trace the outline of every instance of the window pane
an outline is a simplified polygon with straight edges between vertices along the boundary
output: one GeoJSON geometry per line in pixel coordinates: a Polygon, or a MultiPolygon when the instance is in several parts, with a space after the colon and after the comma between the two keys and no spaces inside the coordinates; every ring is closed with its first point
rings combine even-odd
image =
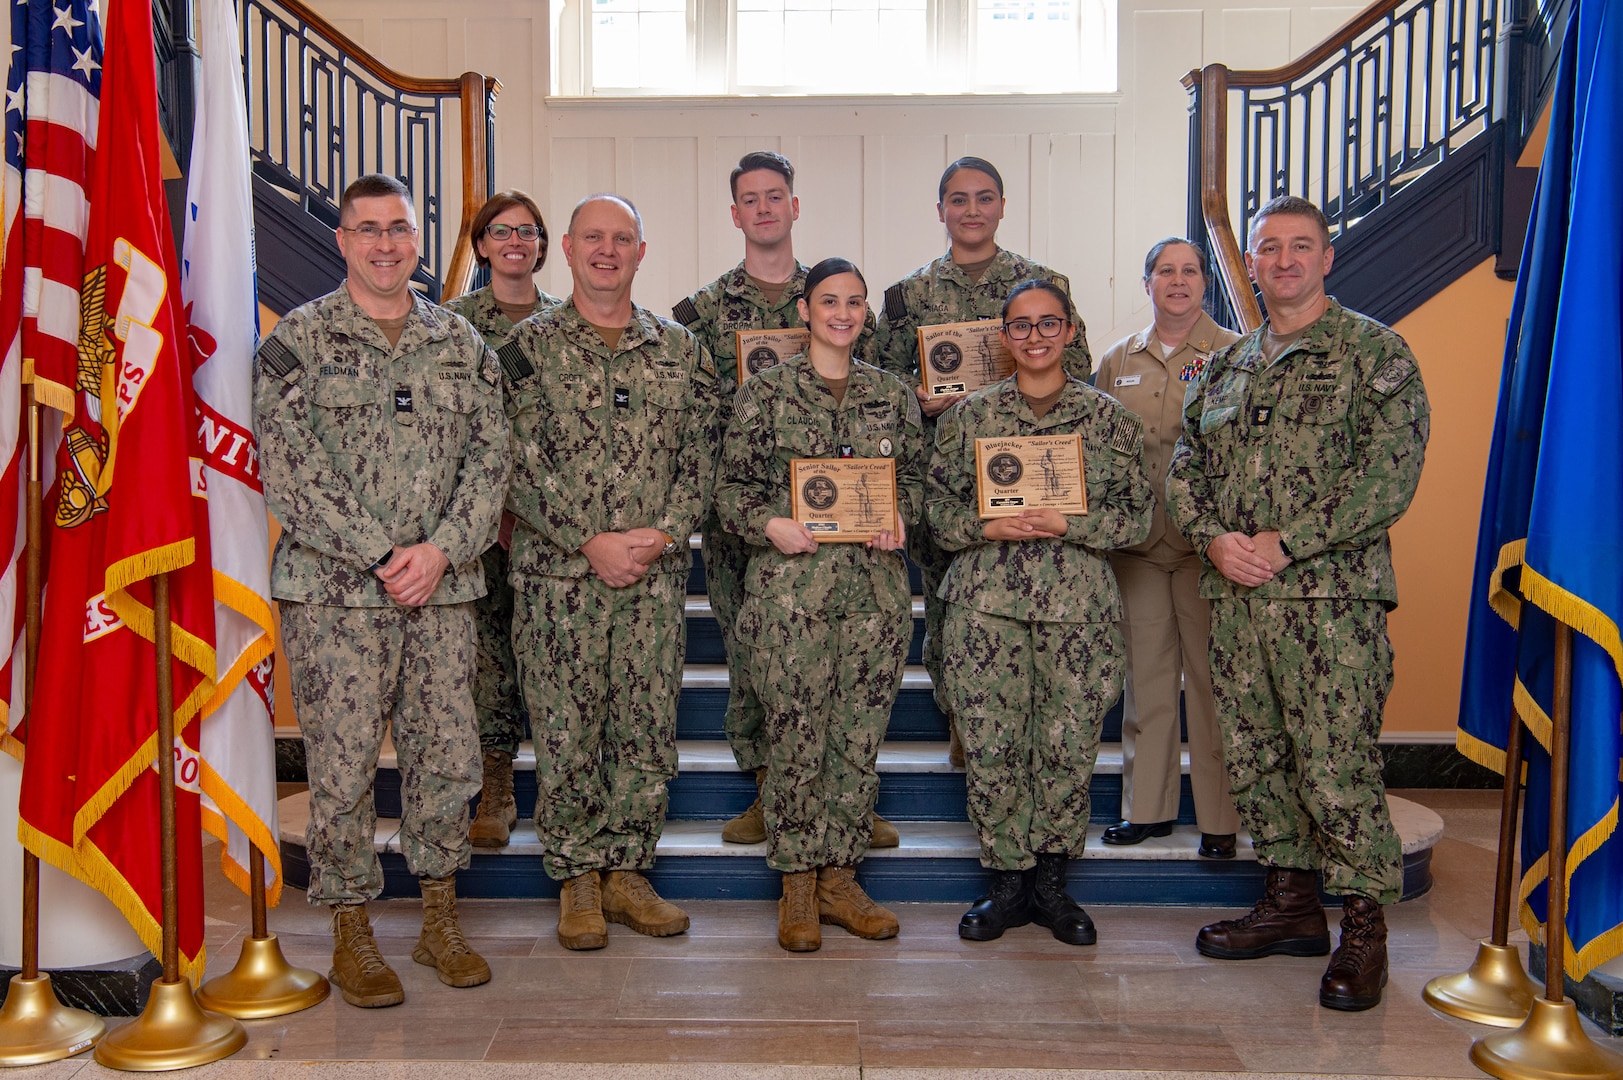
{"type": "Polygon", "coordinates": [[[978,84],[997,86],[1018,86],[1032,90],[1076,88],[1078,81],[1078,40],[1076,0],[977,0],[975,79],[978,84]]]}
{"type": "Polygon", "coordinates": [[[597,88],[632,88],[685,87],[693,81],[688,38],[687,0],[593,0],[592,55],[593,84],[597,88]]]}

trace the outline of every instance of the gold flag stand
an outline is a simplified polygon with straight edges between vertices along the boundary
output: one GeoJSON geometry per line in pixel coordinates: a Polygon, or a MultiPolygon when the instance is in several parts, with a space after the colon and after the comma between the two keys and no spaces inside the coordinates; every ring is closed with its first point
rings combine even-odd
{"type": "Polygon", "coordinates": [[[173,701],[168,574],[153,577],[154,640],[157,666],[158,746],[162,888],[162,978],[151,986],[148,1001],[142,1015],[103,1038],[96,1046],[95,1059],[102,1066],[127,1071],[166,1071],[202,1065],[233,1054],[247,1043],[246,1030],[234,1019],[200,1009],[189,983],[179,974],[177,859],[175,808],[173,701]]]}
{"type": "Polygon", "coordinates": [[[1552,723],[1550,817],[1548,854],[1545,995],[1534,1000],[1528,1018],[1515,1030],[1498,1033],[1476,1041],[1469,1052],[1470,1060],[1481,1070],[1502,1080],[1614,1080],[1623,1075],[1623,1057],[1596,1045],[1584,1031],[1572,1001],[1564,999],[1564,969],[1566,901],[1566,842],[1572,670],[1572,628],[1557,622],[1554,657],[1554,695],[1552,723]]]}
{"type": "Polygon", "coordinates": [[[1524,728],[1512,709],[1505,760],[1492,932],[1490,939],[1481,943],[1471,967],[1463,973],[1439,976],[1428,982],[1422,993],[1423,1000],[1434,1009],[1471,1022],[1504,1027],[1517,1027],[1529,1015],[1537,988],[1523,968],[1518,948],[1507,945],[1513,893],[1514,860],[1522,769],[1524,728]]]}
{"type": "Polygon", "coordinates": [[[284,957],[275,935],[267,930],[264,858],[258,847],[250,845],[249,863],[252,921],[251,936],[243,942],[238,962],[231,972],[204,983],[196,995],[201,1007],[239,1019],[259,1019],[301,1011],[325,1000],[331,991],[328,980],[316,971],[293,967],[284,957]]]}
{"type": "MultiPolygon", "coordinates": [[[[0,1010],[0,1066],[22,1066],[54,1061],[85,1051],[105,1034],[103,1018],[62,1004],[55,994],[49,974],[39,971],[39,860],[32,852],[24,851],[22,861],[22,960],[20,973],[11,979],[6,1003],[0,1010]]],[[[31,704],[37,662],[41,612],[42,490],[39,449],[40,410],[31,385],[26,388],[28,426],[26,502],[25,521],[27,544],[25,563],[25,673],[24,700],[31,704]]]]}

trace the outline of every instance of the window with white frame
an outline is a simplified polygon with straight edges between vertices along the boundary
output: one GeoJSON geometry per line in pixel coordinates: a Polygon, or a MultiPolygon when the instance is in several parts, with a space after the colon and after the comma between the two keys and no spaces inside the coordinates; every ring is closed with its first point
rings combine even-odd
{"type": "Polygon", "coordinates": [[[569,96],[752,94],[1017,93],[1113,92],[1116,88],[1116,0],[552,0],[555,48],[553,93],[569,96]]]}

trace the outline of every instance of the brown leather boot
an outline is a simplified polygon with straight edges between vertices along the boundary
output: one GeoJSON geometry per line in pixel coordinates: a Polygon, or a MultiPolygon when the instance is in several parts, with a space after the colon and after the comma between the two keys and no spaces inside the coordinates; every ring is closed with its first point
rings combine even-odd
{"type": "Polygon", "coordinates": [[[680,908],[661,898],[642,874],[633,870],[614,870],[607,874],[604,881],[602,905],[604,917],[609,921],[620,923],[648,936],[663,937],[682,933],[689,928],[689,918],[680,908]]]}
{"type": "Polygon", "coordinates": [[[335,905],[332,910],[333,958],[329,979],[340,991],[345,1001],[357,1007],[376,1008],[400,1004],[403,1000],[403,987],[397,975],[380,956],[364,904],[335,905]]]}
{"type": "Polygon", "coordinates": [[[875,813],[872,816],[872,827],[869,847],[872,849],[885,848],[899,847],[899,833],[895,826],[875,813]]]}
{"type": "Polygon", "coordinates": [[[822,923],[841,926],[856,936],[867,939],[886,939],[896,936],[899,931],[899,922],[894,914],[871,899],[856,880],[854,867],[824,866],[817,871],[816,890],[819,918],[822,923]]]}
{"type": "Polygon", "coordinates": [[[779,904],[778,943],[786,950],[796,952],[816,951],[820,948],[821,940],[817,898],[818,888],[818,874],[813,870],[783,873],[783,892],[779,904]]]}
{"type": "Polygon", "coordinates": [[[1343,1011],[1364,1011],[1380,1003],[1388,973],[1387,954],[1387,929],[1382,908],[1376,901],[1359,895],[1346,895],[1344,901],[1340,942],[1321,981],[1320,1003],[1323,1007],[1343,1011]]]}
{"type": "Polygon", "coordinates": [[[570,950],[589,950],[603,948],[607,943],[606,924],[602,908],[602,895],[599,871],[592,870],[563,881],[560,892],[557,934],[560,944],[570,950]]]}
{"type": "Polygon", "coordinates": [[[1269,868],[1264,893],[1249,913],[1237,919],[1225,920],[1203,927],[1197,935],[1197,950],[1203,955],[1224,959],[1253,959],[1275,954],[1298,956],[1321,956],[1330,952],[1330,937],[1323,908],[1318,898],[1316,871],[1284,868],[1269,868]]]}
{"type": "Polygon", "coordinates": [[[500,848],[508,845],[512,829],[517,825],[518,815],[514,791],[513,760],[511,755],[501,750],[486,750],[483,756],[483,783],[478,811],[470,826],[469,839],[473,846],[483,848],[500,848]]]}
{"type": "Polygon", "coordinates": [[[767,836],[763,806],[760,794],[767,772],[765,768],[756,769],[755,779],[757,788],[757,795],[753,803],[741,814],[725,823],[721,831],[722,841],[730,843],[751,844],[764,842],[767,836]]]}
{"type": "Polygon", "coordinates": [[[440,982],[455,987],[469,987],[483,984],[491,980],[491,971],[486,961],[470,948],[458,922],[454,877],[440,879],[422,878],[420,883],[424,904],[424,919],[419,941],[413,953],[414,962],[436,968],[440,982]]]}

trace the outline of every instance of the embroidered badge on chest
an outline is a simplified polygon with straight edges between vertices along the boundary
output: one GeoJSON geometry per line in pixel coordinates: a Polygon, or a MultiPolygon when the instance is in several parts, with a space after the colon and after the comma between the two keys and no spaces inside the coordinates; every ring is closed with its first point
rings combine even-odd
{"type": "Polygon", "coordinates": [[[1180,380],[1186,382],[1191,381],[1202,373],[1207,362],[1213,354],[1209,352],[1203,353],[1196,350],[1194,362],[1183,365],[1180,372],[1180,380]]]}
{"type": "Polygon", "coordinates": [[[615,409],[628,409],[630,406],[630,393],[628,388],[617,386],[613,388],[613,401],[615,409]]]}
{"type": "Polygon", "coordinates": [[[838,457],[842,459],[847,459],[854,458],[854,449],[852,445],[842,443],[839,447],[838,457]]]}
{"type": "Polygon", "coordinates": [[[1268,406],[1258,406],[1253,408],[1251,412],[1250,421],[1253,426],[1264,426],[1269,422],[1272,412],[1272,407],[1268,406]]]}
{"type": "Polygon", "coordinates": [[[891,455],[893,448],[892,439],[885,437],[880,439],[878,446],[880,454],[887,457],[891,455]]]}
{"type": "Polygon", "coordinates": [[[413,397],[411,388],[404,387],[394,390],[394,407],[396,413],[413,413],[413,397]]]}

